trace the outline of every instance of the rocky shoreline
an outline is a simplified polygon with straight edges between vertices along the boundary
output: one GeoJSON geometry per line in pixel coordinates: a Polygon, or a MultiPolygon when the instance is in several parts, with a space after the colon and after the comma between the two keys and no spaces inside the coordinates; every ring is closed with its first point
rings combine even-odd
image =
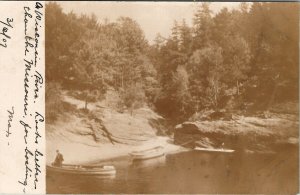
{"type": "MultiPolygon", "coordinates": [[[[273,153],[285,147],[298,147],[299,139],[298,127],[299,129],[298,111],[286,113],[281,108],[280,112],[270,112],[248,115],[221,113],[214,112],[204,117],[184,122],[175,126],[173,129],[174,138],[167,136],[159,136],[166,128],[162,122],[164,118],[160,116],[149,108],[142,108],[135,110],[133,115],[128,112],[124,112],[120,113],[99,103],[90,104],[90,111],[85,111],[80,109],[84,105],[83,101],[78,100],[66,95],[65,100],[68,104],[76,106],[76,108],[67,112],[61,114],[56,121],[47,124],[47,164],[51,163],[55,157],[56,150],[59,149],[64,155],[65,159],[65,163],[90,163],[94,161],[100,161],[127,155],[134,150],[142,150],[161,145],[165,147],[165,153],[181,151],[185,149],[192,149],[196,146],[204,148],[224,148],[233,149],[238,152],[257,153],[273,153]]],[[[291,110],[290,105],[287,110],[291,110]]]]}
{"type": "Polygon", "coordinates": [[[221,120],[202,120],[189,122],[185,122],[176,126],[174,132],[174,139],[176,144],[181,144],[188,143],[184,146],[192,148],[196,146],[207,148],[228,148],[240,151],[266,153],[274,152],[274,151],[283,146],[298,146],[298,130],[299,124],[298,119],[298,115],[292,114],[280,114],[272,113],[267,116],[269,117],[261,116],[236,116],[231,119],[221,120]]]}

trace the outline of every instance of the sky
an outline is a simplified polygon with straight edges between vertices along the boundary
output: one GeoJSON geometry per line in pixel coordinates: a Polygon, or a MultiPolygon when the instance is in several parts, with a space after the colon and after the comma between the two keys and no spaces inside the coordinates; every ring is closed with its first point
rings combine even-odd
{"type": "MultiPolygon", "coordinates": [[[[151,44],[159,32],[163,37],[167,37],[171,34],[171,29],[174,23],[174,20],[181,21],[185,19],[188,24],[191,25],[193,20],[193,16],[197,8],[200,3],[198,2],[103,2],[99,2],[93,1],[89,2],[77,1],[72,2],[68,1],[69,2],[58,2],[62,7],[64,12],[68,13],[72,11],[77,14],[93,14],[97,17],[99,22],[103,22],[106,17],[109,21],[113,22],[121,16],[129,17],[135,20],[141,27],[145,34],[145,37],[151,44]]],[[[215,14],[225,6],[230,9],[237,8],[239,4],[238,2],[212,2],[210,7],[215,14]]]]}

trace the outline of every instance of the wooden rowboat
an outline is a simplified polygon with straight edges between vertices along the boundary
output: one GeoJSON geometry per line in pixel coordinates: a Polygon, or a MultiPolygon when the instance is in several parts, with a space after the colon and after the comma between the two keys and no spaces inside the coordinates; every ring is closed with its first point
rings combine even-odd
{"type": "Polygon", "coordinates": [[[114,175],[116,174],[116,170],[114,166],[91,166],[77,165],[63,164],[62,167],[59,167],[47,165],[47,171],[56,172],[54,173],[69,174],[77,175],[96,176],[109,176],[114,175]]]}
{"type": "Polygon", "coordinates": [[[216,152],[231,153],[235,151],[236,150],[228,149],[219,148],[221,149],[208,148],[196,147],[195,148],[194,150],[201,151],[212,152],[216,152]]]}
{"type": "Polygon", "coordinates": [[[143,160],[150,159],[163,156],[164,155],[165,155],[164,151],[162,150],[165,149],[161,146],[158,146],[150,149],[138,151],[134,151],[130,153],[130,157],[131,156],[133,160],[143,160]]]}

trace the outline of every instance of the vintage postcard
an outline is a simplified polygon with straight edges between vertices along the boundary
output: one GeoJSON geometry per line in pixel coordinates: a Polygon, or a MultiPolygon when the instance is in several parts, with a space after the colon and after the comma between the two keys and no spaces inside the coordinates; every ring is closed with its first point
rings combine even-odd
{"type": "Polygon", "coordinates": [[[0,193],[30,194],[297,194],[299,190],[299,2],[115,2],[85,1],[15,2],[1,1],[0,6],[0,109],[1,128],[0,145],[0,193]]]}
{"type": "Polygon", "coordinates": [[[8,193],[19,194],[27,193],[30,194],[40,194],[46,192],[46,182],[45,177],[46,169],[45,165],[46,161],[45,118],[45,21],[45,2],[13,2],[1,1],[0,4],[0,104],[0,122],[1,126],[0,145],[0,194],[8,193]]]}

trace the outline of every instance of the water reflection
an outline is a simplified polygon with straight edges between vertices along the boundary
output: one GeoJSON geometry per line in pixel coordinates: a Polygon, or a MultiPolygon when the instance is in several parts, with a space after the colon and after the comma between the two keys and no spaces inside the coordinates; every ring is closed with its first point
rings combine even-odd
{"type": "Polygon", "coordinates": [[[166,156],[164,156],[166,155],[155,158],[144,160],[132,160],[132,162],[130,166],[130,168],[135,169],[154,169],[158,167],[158,166],[162,166],[164,165],[166,160],[166,156]]]}
{"type": "Polygon", "coordinates": [[[251,155],[243,153],[230,154],[208,153],[196,151],[192,151],[169,155],[143,161],[133,161],[127,158],[112,162],[117,170],[116,178],[86,178],[63,175],[61,176],[55,176],[51,173],[47,173],[47,193],[129,193],[127,194],[137,193],[228,193],[296,193],[298,189],[298,150],[287,150],[288,152],[272,155],[251,155]]]}

